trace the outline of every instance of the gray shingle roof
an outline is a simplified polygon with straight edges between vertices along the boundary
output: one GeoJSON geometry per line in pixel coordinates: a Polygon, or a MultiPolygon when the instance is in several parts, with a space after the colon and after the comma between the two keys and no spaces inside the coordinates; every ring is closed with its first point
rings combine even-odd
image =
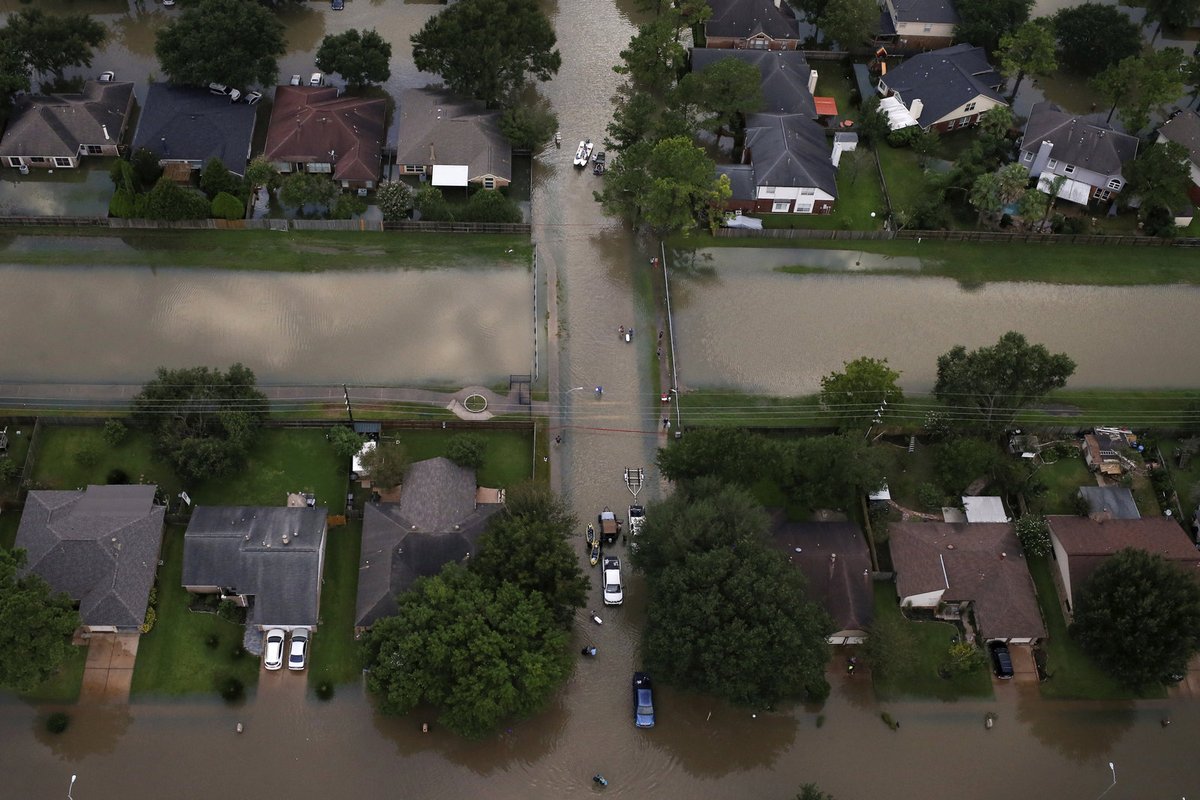
{"type": "Polygon", "coordinates": [[[1138,144],[1137,138],[1088,121],[1078,116],[1064,111],[1052,102],[1042,102],[1034,105],[1024,131],[1021,150],[1036,154],[1044,140],[1053,143],[1051,157],[1062,163],[1080,166],[1102,175],[1119,175],[1123,165],[1135,157],[1138,144]]]}
{"type": "Polygon", "coordinates": [[[958,25],[960,18],[951,0],[893,0],[896,21],[930,23],[941,24],[946,23],[958,25]]]}
{"type": "Polygon", "coordinates": [[[981,95],[1007,105],[998,88],[1003,85],[1003,79],[988,62],[983,48],[963,43],[954,46],[912,56],[888,72],[882,81],[888,88],[899,93],[906,106],[911,106],[913,99],[922,100],[923,108],[919,121],[926,126],[981,95]]]}
{"type": "Polygon", "coordinates": [[[326,508],[211,506],[197,506],[185,534],[182,582],[184,586],[217,586],[235,593],[254,596],[254,618],[261,625],[316,626],[318,618],[327,512],[326,508]]]}
{"type": "Polygon", "coordinates": [[[156,574],[166,507],[154,505],[155,485],[130,485],[126,486],[90,486],[84,491],[30,491],[18,530],[15,546],[28,552],[26,571],[41,575],[55,591],[63,591],[80,603],[80,612],[84,625],[135,628],[144,621],[149,593],[156,574]]]}
{"type": "Polygon", "coordinates": [[[475,473],[442,457],[414,463],[404,481],[400,503],[369,504],[365,509],[356,608],[356,627],[371,626],[378,618],[395,614],[396,595],[408,589],[417,578],[435,575],[448,563],[461,561],[474,550],[489,518],[504,507],[499,504],[476,504],[475,473]]]}
{"type": "Polygon", "coordinates": [[[226,97],[214,95],[205,89],[179,86],[159,82],[151,84],[141,111],[133,141],[133,149],[146,148],[165,160],[206,162],[215,155],[230,171],[244,176],[249,156],[255,123],[256,107],[243,103],[231,103],[226,97]]]}
{"type": "Polygon", "coordinates": [[[398,163],[422,165],[467,165],[469,181],[488,174],[511,181],[511,145],[497,127],[498,112],[488,112],[476,103],[457,99],[447,93],[425,89],[411,89],[402,92],[399,105],[398,163]]]}
{"type": "Polygon", "coordinates": [[[768,112],[805,114],[811,118],[817,118],[812,95],[807,88],[811,69],[802,51],[790,50],[769,50],[694,48],[692,52],[691,66],[692,72],[701,72],[723,59],[734,58],[753,65],[760,70],[764,104],[761,111],[768,112]]]}
{"type": "Polygon", "coordinates": [[[817,187],[834,197],[837,197],[836,170],[831,161],[831,146],[822,127],[805,115],[754,114],[747,117],[745,148],[750,151],[757,186],[817,187]]]}
{"type": "Polygon", "coordinates": [[[707,0],[713,11],[712,17],[705,23],[705,31],[708,36],[746,38],[762,32],[773,39],[799,39],[799,26],[794,12],[786,0],[777,4],[774,0],[707,0]]]}
{"type": "Polygon", "coordinates": [[[1116,519],[1140,519],[1141,517],[1131,490],[1127,488],[1114,486],[1081,486],[1079,492],[1084,498],[1088,504],[1090,513],[1099,514],[1107,514],[1116,519]]]}
{"type": "Polygon", "coordinates": [[[1169,140],[1180,144],[1188,150],[1190,162],[1200,165],[1200,116],[1195,111],[1187,110],[1170,119],[1162,125],[1158,132],[1160,134],[1169,140]]]}
{"type": "Polygon", "coordinates": [[[95,81],[87,81],[81,94],[25,95],[18,100],[0,144],[0,156],[75,157],[81,145],[97,145],[116,144],[122,132],[133,92],[133,84],[129,82],[102,83],[95,81]]]}
{"type": "Polygon", "coordinates": [[[729,175],[732,194],[730,199],[739,200],[753,200],[756,196],[756,189],[753,165],[716,165],[716,171],[718,175],[729,175]]]}
{"type": "Polygon", "coordinates": [[[792,523],[777,517],[774,525],[772,543],[801,569],[807,581],[809,597],[822,605],[829,613],[839,630],[865,630],[873,620],[873,590],[869,549],[862,531],[854,523],[792,523]]]}

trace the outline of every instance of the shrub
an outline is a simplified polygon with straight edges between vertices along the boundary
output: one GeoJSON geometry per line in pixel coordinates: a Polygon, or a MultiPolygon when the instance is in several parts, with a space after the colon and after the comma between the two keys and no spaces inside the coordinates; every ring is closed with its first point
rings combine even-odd
{"type": "Polygon", "coordinates": [[[216,649],[220,643],[220,637],[216,634],[209,634],[205,640],[205,645],[210,649],[216,649]]]}
{"type": "Polygon", "coordinates": [[[90,467],[94,466],[98,463],[100,456],[97,446],[94,442],[85,442],[74,455],[74,459],[78,465],[85,467],[90,467]]]}
{"type": "Polygon", "coordinates": [[[128,430],[124,423],[115,419],[110,419],[105,422],[103,430],[103,437],[106,443],[111,447],[115,448],[121,445],[128,435],[128,430]]]}
{"type": "Polygon", "coordinates": [[[69,715],[63,712],[54,712],[49,715],[46,721],[46,730],[51,733],[56,735],[65,732],[69,725],[70,719],[69,715]]]}
{"type": "Polygon", "coordinates": [[[231,599],[225,599],[220,602],[217,611],[219,617],[231,623],[239,624],[244,621],[244,609],[231,599]]]}
{"type": "Polygon", "coordinates": [[[458,434],[451,438],[447,447],[447,455],[449,459],[459,466],[466,467],[478,470],[483,466],[485,458],[486,443],[478,434],[458,434]]]}
{"type": "Polygon", "coordinates": [[[474,193],[469,200],[465,213],[465,218],[470,221],[485,223],[518,223],[522,221],[523,215],[517,205],[495,189],[484,189],[474,193]]]}
{"type": "Polygon", "coordinates": [[[948,659],[944,666],[945,672],[950,676],[966,675],[977,671],[985,665],[986,661],[982,651],[970,642],[960,641],[950,645],[948,652],[948,659]]]}
{"type": "Polygon", "coordinates": [[[923,132],[919,126],[912,125],[908,127],[893,131],[887,135],[887,143],[894,148],[899,148],[910,147],[915,141],[921,137],[923,132]]]}
{"type": "Polygon", "coordinates": [[[380,209],[385,221],[390,222],[400,221],[408,217],[414,205],[414,192],[408,184],[401,181],[388,181],[381,183],[376,193],[376,203],[380,209]]]}
{"type": "Polygon", "coordinates": [[[436,187],[427,185],[421,188],[417,193],[414,200],[414,207],[419,213],[422,220],[431,221],[453,221],[453,216],[447,203],[441,191],[436,187]]]}
{"type": "Polygon", "coordinates": [[[315,691],[317,698],[323,701],[329,701],[334,695],[335,691],[333,683],[328,680],[322,680],[317,686],[315,691]]]}
{"type": "Polygon", "coordinates": [[[344,220],[352,219],[354,216],[362,214],[367,210],[367,205],[366,201],[355,194],[341,194],[334,204],[330,215],[331,219],[344,220]]]}
{"type": "Polygon", "coordinates": [[[245,213],[245,204],[237,197],[226,192],[220,192],[213,199],[211,205],[211,215],[215,218],[230,220],[244,219],[245,213]]]}
{"type": "Polygon", "coordinates": [[[943,507],[945,498],[941,490],[935,485],[931,483],[924,483],[919,486],[917,491],[918,501],[923,509],[927,511],[936,511],[943,507]]]}
{"type": "Polygon", "coordinates": [[[8,456],[0,457],[0,483],[7,483],[12,481],[21,473],[21,467],[15,460],[8,456]]]}
{"type": "Polygon", "coordinates": [[[136,206],[135,195],[123,188],[119,188],[114,193],[110,200],[108,211],[109,216],[115,218],[134,218],[136,215],[136,206]]]}
{"type": "Polygon", "coordinates": [[[1016,524],[1016,533],[1023,547],[1028,555],[1038,557],[1048,555],[1052,548],[1048,524],[1044,517],[1028,514],[1019,518],[1016,524]]]}
{"type": "Polygon", "coordinates": [[[210,203],[202,193],[178,185],[167,178],[160,178],[148,195],[146,214],[149,219],[166,220],[205,219],[209,215],[210,203]]]}
{"type": "Polygon", "coordinates": [[[232,676],[226,676],[218,679],[218,690],[223,699],[229,703],[235,703],[239,701],[244,697],[245,689],[243,682],[237,678],[232,676]]]}
{"type": "Polygon", "coordinates": [[[111,485],[126,485],[130,482],[128,474],[122,468],[115,468],[110,470],[106,477],[106,484],[111,485]]]}
{"type": "Polygon", "coordinates": [[[244,182],[242,178],[230,172],[218,158],[214,156],[209,159],[201,170],[199,182],[201,190],[212,200],[222,194],[236,195],[242,192],[244,182]]]}
{"type": "Polygon", "coordinates": [[[155,624],[157,616],[156,609],[150,605],[147,609],[144,621],[139,627],[139,631],[144,634],[150,632],[153,628],[155,624]]]}

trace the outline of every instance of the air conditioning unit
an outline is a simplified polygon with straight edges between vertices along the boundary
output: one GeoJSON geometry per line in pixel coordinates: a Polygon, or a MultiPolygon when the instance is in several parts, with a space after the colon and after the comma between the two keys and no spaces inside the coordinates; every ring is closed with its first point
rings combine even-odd
{"type": "Polygon", "coordinates": [[[368,189],[364,188],[358,188],[357,192],[358,197],[366,198],[368,194],[368,189]]]}

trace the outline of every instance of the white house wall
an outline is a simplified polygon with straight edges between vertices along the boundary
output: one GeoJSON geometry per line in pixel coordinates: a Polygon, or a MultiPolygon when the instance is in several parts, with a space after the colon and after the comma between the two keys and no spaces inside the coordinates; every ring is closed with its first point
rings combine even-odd
{"type": "Polygon", "coordinates": [[[812,203],[821,202],[833,202],[836,198],[820,189],[813,187],[774,187],[758,186],[756,190],[756,199],[764,201],[779,202],[795,201],[793,205],[793,213],[810,213],[810,211],[800,211],[801,200],[807,202],[811,199],[812,203]],[[803,188],[813,188],[813,194],[801,194],[803,188]]]}
{"type": "Polygon", "coordinates": [[[901,607],[928,608],[936,608],[940,602],[945,590],[941,589],[936,591],[917,594],[908,596],[901,599],[901,607]]]}
{"type": "Polygon", "coordinates": [[[1051,539],[1055,560],[1055,564],[1060,576],[1066,595],[1066,600],[1071,609],[1073,609],[1072,591],[1070,579],[1069,566],[1069,561],[1066,552],[1058,538],[1051,532],[1051,539]]]}

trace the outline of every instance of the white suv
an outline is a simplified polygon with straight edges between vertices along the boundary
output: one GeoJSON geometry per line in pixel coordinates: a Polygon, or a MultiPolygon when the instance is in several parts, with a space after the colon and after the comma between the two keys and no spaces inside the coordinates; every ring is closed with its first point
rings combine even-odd
{"type": "Polygon", "coordinates": [[[616,556],[604,556],[602,563],[603,587],[603,601],[605,605],[621,605],[623,601],[623,591],[620,559],[616,556]]]}

